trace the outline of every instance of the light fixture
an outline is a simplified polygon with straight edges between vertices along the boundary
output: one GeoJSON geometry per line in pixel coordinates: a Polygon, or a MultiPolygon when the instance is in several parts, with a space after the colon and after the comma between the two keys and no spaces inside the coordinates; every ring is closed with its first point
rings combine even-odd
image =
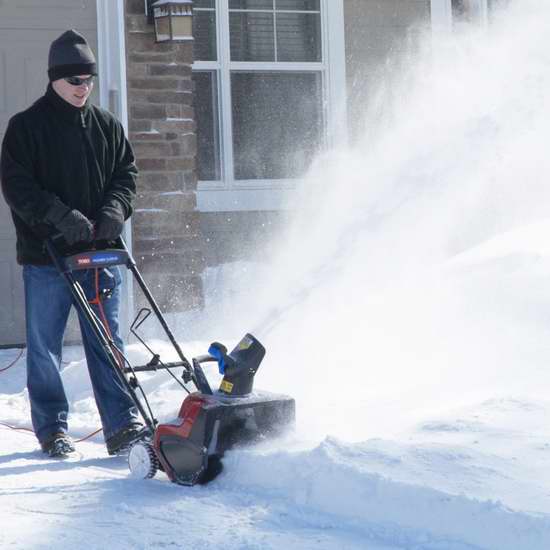
{"type": "Polygon", "coordinates": [[[192,12],[193,0],[158,0],[152,4],[156,41],[159,42],[173,42],[193,40],[192,25],[192,12]]]}

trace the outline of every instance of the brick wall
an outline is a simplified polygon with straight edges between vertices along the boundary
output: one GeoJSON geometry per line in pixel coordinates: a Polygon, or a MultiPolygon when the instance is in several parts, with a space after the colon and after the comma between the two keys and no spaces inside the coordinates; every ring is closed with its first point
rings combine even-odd
{"type": "Polygon", "coordinates": [[[198,214],[195,210],[197,181],[195,168],[196,144],[191,73],[192,55],[192,42],[156,44],[153,27],[144,15],[144,0],[125,0],[129,136],[135,152],[139,169],[138,192],[133,218],[133,252],[143,275],[164,310],[181,310],[202,305],[202,288],[200,276],[204,268],[198,214]]]}

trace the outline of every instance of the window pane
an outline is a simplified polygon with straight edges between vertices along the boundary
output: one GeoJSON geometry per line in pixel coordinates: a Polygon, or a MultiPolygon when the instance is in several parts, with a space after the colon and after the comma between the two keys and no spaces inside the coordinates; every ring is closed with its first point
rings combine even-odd
{"type": "Polygon", "coordinates": [[[303,14],[279,13],[276,15],[277,27],[277,61],[294,61],[317,62],[321,61],[321,31],[320,14],[303,14]]]}
{"type": "Polygon", "coordinates": [[[321,81],[321,73],[286,73],[266,72],[242,73],[236,72],[231,75],[232,98],[233,142],[235,170],[235,179],[274,179],[299,177],[304,174],[321,144],[323,127],[321,81]]]}
{"type": "Polygon", "coordinates": [[[216,48],[216,28],[215,11],[207,11],[195,10],[193,14],[194,57],[195,60],[210,61],[214,61],[217,59],[216,48]]]}
{"type": "Polygon", "coordinates": [[[200,8],[215,8],[215,0],[194,0],[193,5],[193,9],[200,8]]]}
{"type": "Polygon", "coordinates": [[[276,0],[276,4],[275,8],[278,10],[289,10],[312,11],[320,11],[319,0],[276,0]]]}
{"type": "Polygon", "coordinates": [[[273,9],[273,0],[229,0],[229,9],[273,9]]]}
{"type": "Polygon", "coordinates": [[[204,72],[193,72],[193,80],[195,88],[194,99],[195,116],[197,127],[197,160],[199,181],[220,180],[220,157],[218,113],[216,71],[206,71],[204,72]]]}
{"type": "Polygon", "coordinates": [[[254,12],[232,12],[230,15],[230,48],[232,61],[275,61],[274,40],[274,26],[272,13],[254,12]]]}

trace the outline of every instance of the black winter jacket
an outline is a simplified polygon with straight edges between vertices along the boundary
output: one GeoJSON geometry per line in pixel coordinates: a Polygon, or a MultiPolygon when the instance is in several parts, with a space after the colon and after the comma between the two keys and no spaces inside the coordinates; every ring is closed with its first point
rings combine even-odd
{"type": "Polygon", "coordinates": [[[135,195],[137,171],[132,150],[121,125],[111,113],[96,106],[86,104],[83,108],[76,108],[61,98],[49,84],[45,95],[26,110],[15,115],[9,122],[2,146],[0,173],[3,194],[12,212],[17,238],[17,261],[21,264],[45,265],[51,263],[43,245],[44,238],[55,231],[45,220],[48,210],[59,200],[72,209],[77,209],[93,221],[103,206],[113,206],[121,211],[126,220],[132,213],[132,202],[135,195]]]}

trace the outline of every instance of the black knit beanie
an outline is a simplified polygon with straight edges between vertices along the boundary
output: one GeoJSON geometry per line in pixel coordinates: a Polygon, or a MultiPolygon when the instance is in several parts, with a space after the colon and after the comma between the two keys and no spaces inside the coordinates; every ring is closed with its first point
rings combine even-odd
{"type": "Polygon", "coordinates": [[[51,82],[62,78],[81,75],[97,75],[96,61],[95,57],[86,40],[83,36],[74,30],[68,30],[51,43],[49,54],[48,67],[48,75],[51,82]]]}

